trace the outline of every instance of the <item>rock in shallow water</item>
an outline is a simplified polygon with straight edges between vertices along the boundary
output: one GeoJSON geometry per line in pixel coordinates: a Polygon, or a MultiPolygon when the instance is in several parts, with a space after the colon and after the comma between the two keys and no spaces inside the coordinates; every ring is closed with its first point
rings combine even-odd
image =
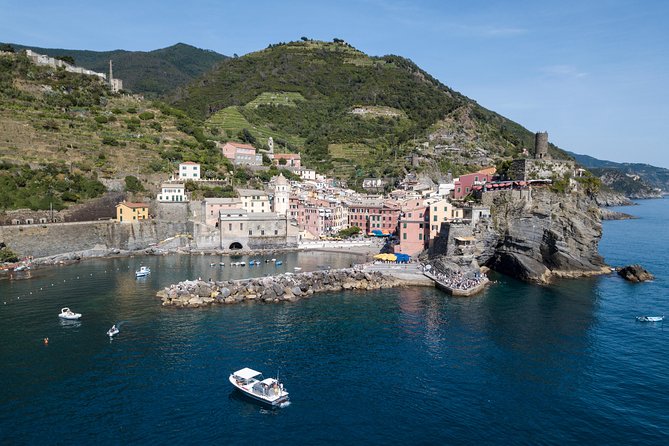
{"type": "Polygon", "coordinates": [[[635,264],[626,266],[618,270],[618,274],[625,279],[632,282],[642,282],[652,280],[655,278],[652,274],[640,265],[635,264]]]}

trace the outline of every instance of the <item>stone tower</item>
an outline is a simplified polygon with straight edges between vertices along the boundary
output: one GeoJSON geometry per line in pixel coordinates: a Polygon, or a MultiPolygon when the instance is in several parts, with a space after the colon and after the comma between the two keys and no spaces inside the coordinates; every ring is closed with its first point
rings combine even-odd
{"type": "Polygon", "coordinates": [[[548,153],[548,132],[537,132],[535,135],[535,159],[548,159],[551,157],[548,153]]]}
{"type": "Polygon", "coordinates": [[[268,139],[268,143],[269,153],[272,154],[274,153],[274,142],[272,137],[270,136],[268,139]]]}
{"type": "Polygon", "coordinates": [[[290,186],[288,180],[281,174],[275,179],[274,188],[274,212],[280,215],[285,216],[287,213],[289,208],[290,186]]]}

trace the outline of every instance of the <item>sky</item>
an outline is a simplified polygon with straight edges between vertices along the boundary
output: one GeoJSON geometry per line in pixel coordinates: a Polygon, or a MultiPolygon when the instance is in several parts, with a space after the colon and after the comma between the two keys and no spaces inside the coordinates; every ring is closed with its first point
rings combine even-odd
{"type": "Polygon", "coordinates": [[[550,141],[564,149],[602,159],[623,162],[641,162],[669,168],[669,146],[665,135],[669,122],[669,0],[568,0],[554,1],[530,0],[423,0],[237,1],[191,0],[187,2],[169,0],[99,1],[95,0],[17,1],[0,0],[0,41],[43,47],[105,51],[115,49],[151,51],[181,42],[227,55],[244,54],[263,49],[272,43],[299,40],[302,36],[322,40],[342,39],[371,56],[395,54],[409,58],[440,81],[486,107],[534,131],[548,131],[550,141]]]}

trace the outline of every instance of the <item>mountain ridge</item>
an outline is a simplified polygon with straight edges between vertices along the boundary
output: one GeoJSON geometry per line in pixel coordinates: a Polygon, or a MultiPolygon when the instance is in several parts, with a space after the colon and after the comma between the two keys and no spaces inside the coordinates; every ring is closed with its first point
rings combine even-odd
{"type": "Polygon", "coordinates": [[[99,72],[108,73],[110,58],[113,62],[114,77],[124,81],[124,89],[137,93],[141,93],[151,97],[157,97],[163,95],[176,88],[189,82],[209,69],[219,62],[228,57],[211,50],[200,49],[191,45],[179,42],[171,46],[150,51],[133,51],[118,49],[107,51],[97,51],[51,48],[44,48],[19,44],[7,43],[17,50],[30,49],[40,54],[45,54],[53,57],[68,56],[74,58],[76,65],[99,72]]]}

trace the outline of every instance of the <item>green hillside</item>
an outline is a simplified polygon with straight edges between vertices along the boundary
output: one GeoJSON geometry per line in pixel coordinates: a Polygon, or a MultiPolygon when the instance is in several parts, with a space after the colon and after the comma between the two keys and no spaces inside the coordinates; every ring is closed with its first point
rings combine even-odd
{"type": "Polygon", "coordinates": [[[205,176],[220,178],[233,169],[197,124],[183,113],[162,103],[111,93],[106,84],[96,77],[70,73],[64,70],[33,65],[23,54],[0,55],[0,198],[0,210],[21,207],[42,208],[51,201],[62,206],[97,196],[106,189],[100,182],[134,176],[140,178],[150,193],[155,193],[157,184],[170,176],[179,161],[200,161],[205,176]]]}
{"type": "Polygon", "coordinates": [[[54,57],[67,56],[72,57],[77,65],[99,72],[108,73],[109,69],[109,59],[113,60],[113,67],[114,77],[123,80],[124,89],[137,93],[141,93],[153,97],[157,97],[191,81],[195,78],[211,68],[226,57],[215,52],[201,49],[181,43],[169,47],[148,52],[119,50],[99,52],[95,51],[43,48],[11,44],[16,49],[31,49],[36,52],[54,57]]]}
{"type": "Polygon", "coordinates": [[[445,86],[407,59],[397,56],[370,57],[343,42],[300,41],[270,46],[264,50],[221,62],[218,66],[172,96],[174,105],[194,117],[233,132],[246,128],[257,137],[264,138],[270,134],[293,143],[303,141],[297,145],[307,164],[322,171],[355,180],[363,176],[402,176],[407,166],[405,156],[416,152],[419,143],[429,142],[429,149],[420,154],[424,158],[423,169],[431,169],[435,164],[446,169],[456,165],[464,171],[478,168],[481,164],[519,155],[524,150],[533,150],[534,134],[445,86]],[[457,145],[463,150],[449,162],[448,155],[435,150],[440,144],[457,145]]]}

